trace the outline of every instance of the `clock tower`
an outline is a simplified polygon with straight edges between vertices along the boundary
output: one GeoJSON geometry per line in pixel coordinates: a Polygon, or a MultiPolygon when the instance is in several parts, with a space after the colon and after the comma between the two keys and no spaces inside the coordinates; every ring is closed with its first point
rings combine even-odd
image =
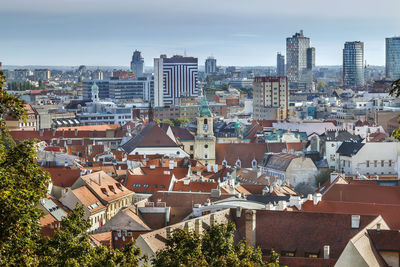
{"type": "Polygon", "coordinates": [[[195,137],[195,141],[194,158],[204,164],[215,164],[215,148],[216,138],[213,132],[213,118],[207,103],[205,97],[203,97],[200,109],[200,115],[197,119],[197,132],[195,137]]]}

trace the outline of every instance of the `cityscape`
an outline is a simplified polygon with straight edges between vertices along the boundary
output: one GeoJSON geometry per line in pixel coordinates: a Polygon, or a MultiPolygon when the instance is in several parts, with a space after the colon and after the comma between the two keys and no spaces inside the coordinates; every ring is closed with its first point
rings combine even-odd
{"type": "MultiPolygon", "coordinates": [[[[386,17],[372,27],[365,22],[374,11],[370,6],[356,17],[364,23],[349,23],[346,12],[321,18],[328,10],[313,0],[309,0],[322,27],[332,20],[349,28],[349,32],[324,28],[331,36],[327,37],[308,25],[311,18],[274,26],[286,29],[270,37],[269,49],[261,52],[255,27],[244,33],[230,33],[231,27],[236,26],[238,30],[263,14],[240,3],[231,10],[232,15],[244,15],[240,24],[227,16],[218,2],[212,12],[201,6],[197,12],[211,21],[201,24],[193,11],[194,4],[171,0],[171,8],[160,2],[154,14],[149,14],[147,4],[137,4],[160,29],[171,26],[171,31],[182,31],[181,45],[166,41],[164,49],[159,43],[165,32],[158,37],[150,21],[143,22],[138,30],[136,45],[108,48],[115,51],[115,55],[100,55],[98,47],[110,45],[97,41],[89,55],[82,40],[82,50],[67,60],[73,39],[58,47],[66,53],[56,60],[51,48],[38,62],[36,53],[22,62],[21,55],[26,55],[21,43],[13,47],[13,33],[5,31],[0,57],[0,266],[223,266],[400,266],[400,31],[387,34],[378,27],[393,27],[388,21],[400,6],[393,1],[386,0],[389,10],[386,17]],[[215,49],[205,52],[201,40],[196,46],[185,41],[188,34],[196,36],[196,29],[207,49],[215,32],[224,23],[215,18],[217,13],[226,19],[228,34],[242,39],[243,55],[238,55],[237,63],[228,37],[225,44],[215,41],[215,49]],[[190,34],[175,25],[181,11],[183,20],[193,15],[190,34]],[[203,27],[208,27],[210,39],[203,36],[203,27]]],[[[43,11],[25,18],[37,27],[32,34],[41,32],[39,16],[45,21],[51,12],[56,26],[68,16],[76,16],[69,5],[62,12],[58,4],[40,0],[43,11]]],[[[81,14],[103,14],[105,6],[110,7],[110,23],[119,31],[119,22],[125,19],[122,6],[132,13],[131,4],[118,0],[114,6],[102,3],[95,7],[82,3],[81,14]]],[[[49,25],[49,35],[32,38],[33,43],[54,35],[54,46],[72,33],[69,28],[58,27],[58,33],[49,25]]],[[[28,2],[23,8],[6,3],[0,14],[25,14],[24,9],[38,9],[28,2]]],[[[290,18],[286,11],[276,11],[276,15],[290,18]]],[[[295,2],[288,10],[302,9],[295,2]]]]}

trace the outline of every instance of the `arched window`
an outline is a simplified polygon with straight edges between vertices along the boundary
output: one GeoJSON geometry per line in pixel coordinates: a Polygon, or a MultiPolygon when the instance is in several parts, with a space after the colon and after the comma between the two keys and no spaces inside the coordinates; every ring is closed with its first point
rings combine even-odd
{"type": "Polygon", "coordinates": [[[208,148],[208,144],[206,144],[203,146],[207,149],[208,148]]]}
{"type": "Polygon", "coordinates": [[[205,118],[203,124],[206,124],[204,125],[208,124],[208,122],[207,118],[205,118]]]}

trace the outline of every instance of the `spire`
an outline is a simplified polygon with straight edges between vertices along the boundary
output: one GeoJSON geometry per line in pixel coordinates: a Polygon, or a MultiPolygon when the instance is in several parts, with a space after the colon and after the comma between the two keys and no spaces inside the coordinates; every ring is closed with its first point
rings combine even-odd
{"type": "Polygon", "coordinates": [[[207,101],[205,97],[206,96],[204,96],[201,103],[200,112],[200,117],[202,117],[207,116],[212,117],[207,101]]]}
{"type": "Polygon", "coordinates": [[[97,82],[94,82],[91,88],[92,100],[94,102],[98,101],[99,99],[98,92],[99,94],[99,88],[96,83],[97,82]]]}

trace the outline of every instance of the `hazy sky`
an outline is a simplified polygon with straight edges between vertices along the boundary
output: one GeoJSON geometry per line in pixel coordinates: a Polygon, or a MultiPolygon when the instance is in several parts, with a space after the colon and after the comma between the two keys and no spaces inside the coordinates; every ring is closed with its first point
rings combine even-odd
{"type": "Polygon", "coordinates": [[[210,55],[216,56],[218,65],[256,65],[263,66],[276,64],[276,52],[280,51],[285,53],[285,38],[302,29],[316,49],[316,65],[342,65],[342,50],[344,42],[359,40],[365,42],[365,58],[368,64],[377,65],[384,65],[384,55],[385,37],[400,35],[400,0],[203,0],[8,0],[0,0],[0,60],[3,64],[24,65],[124,65],[128,67],[133,50],[137,49],[143,52],[146,66],[152,66],[154,57],[164,54],[183,54],[185,50],[188,56],[198,57],[200,65],[204,65],[204,59],[210,55]]]}

